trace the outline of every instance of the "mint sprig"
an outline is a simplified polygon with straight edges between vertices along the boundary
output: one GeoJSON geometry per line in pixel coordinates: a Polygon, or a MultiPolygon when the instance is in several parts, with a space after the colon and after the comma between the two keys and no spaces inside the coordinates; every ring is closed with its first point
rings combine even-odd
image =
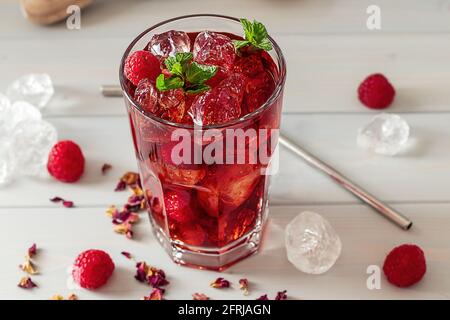
{"type": "Polygon", "coordinates": [[[268,51],[272,50],[272,45],[269,39],[268,33],[265,26],[262,23],[255,20],[252,23],[249,19],[241,18],[240,21],[243,27],[245,36],[245,40],[233,40],[234,45],[237,51],[238,50],[246,46],[252,46],[256,48],[268,51]]]}
{"type": "Polygon", "coordinates": [[[193,57],[192,53],[188,52],[189,53],[176,53],[175,57],[169,57],[163,62],[171,75],[170,77],[166,78],[164,74],[159,75],[156,80],[156,88],[161,91],[164,91],[172,89],[183,88],[187,93],[196,94],[208,90],[210,87],[204,83],[213,77],[216,73],[218,69],[216,66],[203,65],[196,62],[192,61],[193,57]]]}

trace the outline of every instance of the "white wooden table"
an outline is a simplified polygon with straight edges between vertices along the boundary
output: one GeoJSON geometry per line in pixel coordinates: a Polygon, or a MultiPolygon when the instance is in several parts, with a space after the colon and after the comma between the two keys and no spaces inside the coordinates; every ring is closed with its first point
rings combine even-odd
{"type": "Polygon", "coordinates": [[[369,31],[366,27],[366,7],[374,1],[358,0],[334,1],[282,1],[268,0],[188,1],[96,1],[94,6],[83,12],[81,30],[68,31],[64,24],[51,27],[38,27],[22,19],[16,0],[3,0],[0,6],[0,91],[4,91],[8,83],[19,76],[31,72],[47,72],[53,77],[57,94],[45,111],[45,118],[57,127],[61,139],[75,139],[82,147],[87,159],[87,172],[78,184],[61,184],[49,179],[40,180],[22,179],[0,192],[0,215],[2,222],[0,237],[0,299],[47,299],[57,293],[66,295],[73,291],[66,287],[67,270],[78,253],[89,248],[99,248],[110,252],[118,268],[107,286],[95,292],[75,291],[81,299],[139,299],[150,292],[150,288],[134,281],[134,264],[119,254],[124,250],[166,271],[171,281],[167,291],[167,299],[190,299],[193,292],[202,292],[216,299],[237,299],[242,297],[236,281],[245,276],[252,282],[250,300],[266,292],[272,297],[277,291],[286,289],[290,297],[295,299],[364,298],[450,298],[450,0],[376,0],[382,11],[382,31],[369,31]],[[197,12],[213,12],[236,16],[254,17],[264,22],[284,51],[289,65],[282,128],[290,137],[414,220],[414,228],[407,232],[400,230],[286,151],[281,151],[281,171],[273,182],[270,213],[271,217],[262,252],[234,266],[221,275],[233,281],[235,288],[231,290],[211,289],[208,285],[219,273],[195,270],[174,265],[152,237],[146,217],[136,228],[136,240],[129,240],[114,233],[104,211],[109,204],[123,204],[127,194],[113,192],[116,181],[123,172],[136,168],[124,106],[122,99],[105,99],[99,95],[99,84],[118,83],[118,64],[122,53],[132,38],[146,27],[169,17],[197,12]],[[375,156],[356,147],[356,130],[375,114],[358,103],[355,91],[361,79],[376,70],[385,73],[395,85],[398,96],[389,111],[402,114],[412,127],[411,142],[405,152],[396,157],[375,156]],[[343,244],[343,253],[333,269],[321,276],[306,275],[296,270],[286,259],[283,238],[284,227],[295,215],[305,209],[314,210],[328,219],[340,234],[343,244]],[[383,276],[380,290],[368,290],[366,268],[370,265],[381,265],[385,255],[392,247],[405,242],[417,243],[425,250],[429,270],[421,283],[409,289],[399,289],[388,284],[383,276]],[[18,267],[26,250],[34,241],[42,248],[36,260],[41,274],[33,277],[39,288],[32,290],[22,290],[16,286],[22,274],[18,267]],[[47,200],[56,195],[73,200],[77,208],[69,209],[61,208],[47,200]],[[106,177],[100,174],[100,167],[105,161],[115,167],[106,177]]]}

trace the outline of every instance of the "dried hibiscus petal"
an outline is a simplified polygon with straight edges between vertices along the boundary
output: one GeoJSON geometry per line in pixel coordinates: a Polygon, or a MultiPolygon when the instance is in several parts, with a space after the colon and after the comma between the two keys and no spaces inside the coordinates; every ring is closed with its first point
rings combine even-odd
{"type": "Polygon", "coordinates": [[[148,277],[148,283],[153,287],[158,287],[167,285],[169,283],[165,278],[165,276],[163,276],[159,273],[148,277]]]}
{"type": "Polygon", "coordinates": [[[229,288],[230,286],[230,282],[227,280],[221,277],[219,277],[214,281],[210,283],[210,286],[214,288],[229,288]]]}
{"type": "Polygon", "coordinates": [[[32,275],[35,274],[37,274],[37,271],[35,266],[33,262],[28,258],[27,258],[25,262],[21,265],[19,267],[25,272],[32,275]]]}
{"type": "Polygon", "coordinates": [[[269,295],[265,294],[256,299],[257,300],[269,300],[268,296],[269,295]]]}
{"type": "Polygon", "coordinates": [[[119,181],[117,185],[116,186],[114,191],[122,191],[126,189],[126,183],[123,181],[119,181]]]}
{"type": "Polygon", "coordinates": [[[30,258],[34,256],[35,254],[36,256],[37,251],[37,247],[35,243],[33,243],[33,244],[28,250],[28,258],[30,258]]]}
{"type": "Polygon", "coordinates": [[[20,287],[26,289],[30,289],[38,286],[32,281],[30,277],[23,277],[20,281],[18,285],[20,287]]]}
{"type": "Polygon", "coordinates": [[[161,288],[154,288],[150,294],[149,296],[146,296],[145,295],[144,300],[164,300],[163,296],[165,292],[165,290],[161,288]]]}
{"type": "Polygon", "coordinates": [[[115,191],[120,191],[125,190],[127,186],[133,186],[137,185],[140,186],[140,179],[138,173],[132,172],[127,172],[121,177],[117,185],[116,186],[115,191]]]}
{"type": "Polygon", "coordinates": [[[57,196],[49,200],[52,202],[57,203],[62,202],[63,206],[67,208],[70,208],[74,206],[74,203],[71,201],[66,200],[60,197],[57,197],[57,196]]]}
{"type": "Polygon", "coordinates": [[[245,278],[239,280],[240,289],[242,290],[244,295],[248,295],[249,293],[249,283],[247,279],[245,278]]]}
{"type": "Polygon", "coordinates": [[[101,169],[102,174],[105,175],[108,171],[112,169],[112,165],[106,163],[104,164],[103,165],[101,169]]]}
{"type": "MultiPolygon", "coordinates": [[[[65,300],[65,299],[62,295],[58,294],[54,295],[53,295],[50,300],[65,300]]],[[[78,300],[78,297],[74,294],[73,293],[71,294],[67,297],[67,300],[78,300]]]]}
{"type": "Polygon", "coordinates": [[[155,288],[167,285],[169,282],[166,278],[165,272],[162,270],[148,265],[144,262],[138,262],[136,265],[136,272],[135,279],[141,282],[145,282],[155,288]]]}
{"type": "Polygon", "coordinates": [[[276,300],[286,300],[287,298],[286,290],[282,291],[279,291],[276,296],[275,299],[276,300]]]}
{"type": "Polygon", "coordinates": [[[67,299],[68,300],[78,300],[78,296],[72,293],[72,294],[69,295],[67,299]]]}
{"type": "Polygon", "coordinates": [[[128,198],[128,200],[124,207],[124,211],[125,210],[133,212],[138,212],[145,209],[146,207],[146,201],[144,195],[138,195],[134,194],[128,198]]]}
{"type": "Polygon", "coordinates": [[[193,295],[192,293],[193,300],[210,300],[210,299],[207,295],[200,293],[194,293],[193,295]]]}
{"type": "Polygon", "coordinates": [[[127,258],[129,259],[133,259],[132,255],[131,254],[131,253],[124,251],[122,251],[121,254],[127,258]]]}

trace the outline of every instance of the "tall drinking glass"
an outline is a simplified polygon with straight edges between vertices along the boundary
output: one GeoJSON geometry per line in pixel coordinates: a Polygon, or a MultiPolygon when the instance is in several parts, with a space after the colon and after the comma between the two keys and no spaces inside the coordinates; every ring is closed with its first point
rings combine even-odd
{"type": "Polygon", "coordinates": [[[153,35],[172,30],[195,32],[208,30],[237,35],[242,34],[242,27],[237,18],[215,15],[190,15],[167,20],[147,29],[133,40],[124,53],[120,68],[120,81],[129,117],[132,136],[142,184],[148,204],[148,212],[154,234],[174,262],[203,269],[222,270],[236,262],[256,252],[259,248],[268,210],[268,191],[270,174],[274,172],[273,163],[276,156],[283,92],[286,75],[286,66],[281,50],[275,41],[270,37],[273,49],[266,53],[266,66],[274,80],[275,88],[268,100],[259,108],[237,119],[225,123],[210,125],[204,127],[169,122],[143,110],[133,98],[131,85],[123,75],[125,59],[135,51],[144,49],[153,35]],[[191,150],[179,148],[182,143],[191,150]]]}

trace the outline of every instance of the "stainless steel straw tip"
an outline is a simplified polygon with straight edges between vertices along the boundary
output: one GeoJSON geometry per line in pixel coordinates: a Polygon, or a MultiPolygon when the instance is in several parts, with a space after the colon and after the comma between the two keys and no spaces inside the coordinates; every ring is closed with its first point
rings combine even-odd
{"type": "Polygon", "coordinates": [[[342,187],[367,204],[395,224],[405,230],[409,230],[412,226],[412,221],[397,211],[387,205],[344,176],[332,167],[294,143],[284,136],[280,135],[279,142],[285,147],[313,167],[326,174],[342,187]]]}
{"type": "Polygon", "coordinates": [[[121,97],[122,95],[122,91],[119,85],[101,85],[100,88],[100,90],[103,96],[108,97],[121,97]]]}

